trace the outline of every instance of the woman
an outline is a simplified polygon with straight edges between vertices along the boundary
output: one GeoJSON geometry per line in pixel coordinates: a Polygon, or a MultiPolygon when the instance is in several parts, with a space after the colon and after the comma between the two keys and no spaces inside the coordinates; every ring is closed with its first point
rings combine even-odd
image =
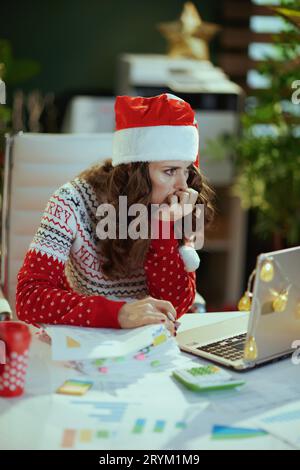
{"type": "MultiPolygon", "coordinates": [[[[67,324],[75,326],[122,328],[131,328],[154,323],[164,322],[171,332],[175,334],[175,319],[188,311],[193,303],[195,292],[195,272],[190,272],[178,250],[185,239],[177,240],[174,233],[174,222],[189,213],[180,210],[187,207],[195,219],[196,203],[204,204],[206,221],[212,218],[211,192],[194,163],[198,154],[198,132],[193,111],[187,103],[173,95],[163,94],[152,98],[119,96],[115,101],[116,131],[114,135],[112,160],[86,170],[74,180],[64,185],[53,194],[47,205],[39,227],[27,253],[18,277],[16,309],[19,319],[30,323],[67,324]],[[146,207],[150,222],[146,238],[129,237],[119,212],[121,197],[126,198],[128,208],[137,203],[146,207]],[[99,214],[104,204],[116,210],[115,231],[117,237],[99,237],[99,214]],[[150,206],[165,203],[165,209],[150,219],[150,206]],[[165,238],[159,231],[167,225],[170,231],[169,237],[165,238]]],[[[129,215],[127,223],[134,218],[129,215]]]]}

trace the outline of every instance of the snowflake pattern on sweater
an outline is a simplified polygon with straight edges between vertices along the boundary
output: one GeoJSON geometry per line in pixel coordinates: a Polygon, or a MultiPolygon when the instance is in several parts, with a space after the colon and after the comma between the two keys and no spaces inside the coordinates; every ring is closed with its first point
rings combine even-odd
{"type": "Polygon", "coordinates": [[[42,323],[65,324],[80,326],[119,328],[118,313],[124,303],[133,301],[149,295],[155,298],[171,301],[179,316],[188,311],[195,297],[195,273],[186,272],[178,250],[178,240],[175,239],[173,229],[169,239],[152,239],[143,268],[136,269],[129,277],[112,280],[105,278],[101,270],[101,266],[104,260],[99,250],[99,241],[96,234],[97,219],[96,214],[98,203],[94,190],[85,180],[77,178],[58,189],[51,197],[46,207],[39,227],[30,246],[18,275],[16,306],[18,318],[26,322],[35,324],[42,323]]]}

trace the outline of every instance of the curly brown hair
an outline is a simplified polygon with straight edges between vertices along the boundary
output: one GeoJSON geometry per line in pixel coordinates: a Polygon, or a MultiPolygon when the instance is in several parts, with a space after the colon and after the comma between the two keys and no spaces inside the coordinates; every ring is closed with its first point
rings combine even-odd
{"type": "MultiPolygon", "coordinates": [[[[83,171],[79,176],[92,186],[95,192],[99,205],[103,203],[109,203],[113,205],[116,211],[116,233],[119,234],[119,196],[127,196],[127,207],[137,203],[145,205],[149,208],[151,204],[152,185],[149,172],[149,162],[137,162],[126,164],[121,164],[113,167],[110,158],[103,163],[93,166],[83,171]]],[[[99,250],[106,260],[101,267],[104,275],[109,279],[114,280],[128,275],[138,267],[142,267],[151,242],[151,238],[145,239],[140,238],[135,240],[128,237],[125,239],[111,239],[99,240],[99,250]]],[[[214,192],[208,184],[205,178],[192,163],[188,168],[189,172],[187,183],[189,187],[199,192],[197,204],[204,204],[204,221],[206,226],[211,223],[214,215],[214,192]]],[[[195,214],[193,214],[193,228],[195,225],[195,214]]],[[[178,240],[181,245],[183,240],[178,240]]],[[[130,216],[128,220],[130,223],[130,216]]]]}

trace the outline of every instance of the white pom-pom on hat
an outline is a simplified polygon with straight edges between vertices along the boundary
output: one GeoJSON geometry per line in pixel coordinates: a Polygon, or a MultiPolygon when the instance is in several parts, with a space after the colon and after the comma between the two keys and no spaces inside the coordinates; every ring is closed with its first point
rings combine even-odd
{"type": "Polygon", "coordinates": [[[193,272],[198,269],[198,268],[200,264],[200,259],[196,251],[193,247],[184,245],[179,248],[179,251],[180,255],[184,262],[185,266],[185,270],[188,272],[193,272]]]}

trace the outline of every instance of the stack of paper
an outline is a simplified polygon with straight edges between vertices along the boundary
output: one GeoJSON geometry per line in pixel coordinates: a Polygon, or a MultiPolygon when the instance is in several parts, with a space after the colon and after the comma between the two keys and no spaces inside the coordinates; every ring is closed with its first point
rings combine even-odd
{"type": "Polygon", "coordinates": [[[128,329],[86,328],[58,325],[56,326],[44,325],[46,333],[51,337],[52,347],[52,359],[62,361],[83,360],[88,359],[117,357],[122,356],[136,352],[143,348],[152,344],[157,345],[167,340],[169,334],[164,325],[153,325],[132,329],[128,329]]]}
{"type": "Polygon", "coordinates": [[[171,337],[164,325],[153,325],[131,330],[95,329],[59,326],[55,327],[46,327],[47,333],[52,337],[52,359],[68,361],[70,365],[86,376],[91,377],[96,387],[111,392],[128,386],[150,373],[165,371],[176,367],[182,358],[175,339],[171,337]]]}
{"type": "Polygon", "coordinates": [[[141,349],[133,354],[111,358],[101,358],[84,361],[76,361],[76,368],[86,375],[91,376],[96,384],[101,385],[101,389],[114,389],[127,386],[143,377],[148,373],[159,372],[163,371],[175,366],[175,361],[178,359],[179,351],[178,347],[174,339],[170,338],[162,344],[156,345],[151,345],[141,349]]]}

